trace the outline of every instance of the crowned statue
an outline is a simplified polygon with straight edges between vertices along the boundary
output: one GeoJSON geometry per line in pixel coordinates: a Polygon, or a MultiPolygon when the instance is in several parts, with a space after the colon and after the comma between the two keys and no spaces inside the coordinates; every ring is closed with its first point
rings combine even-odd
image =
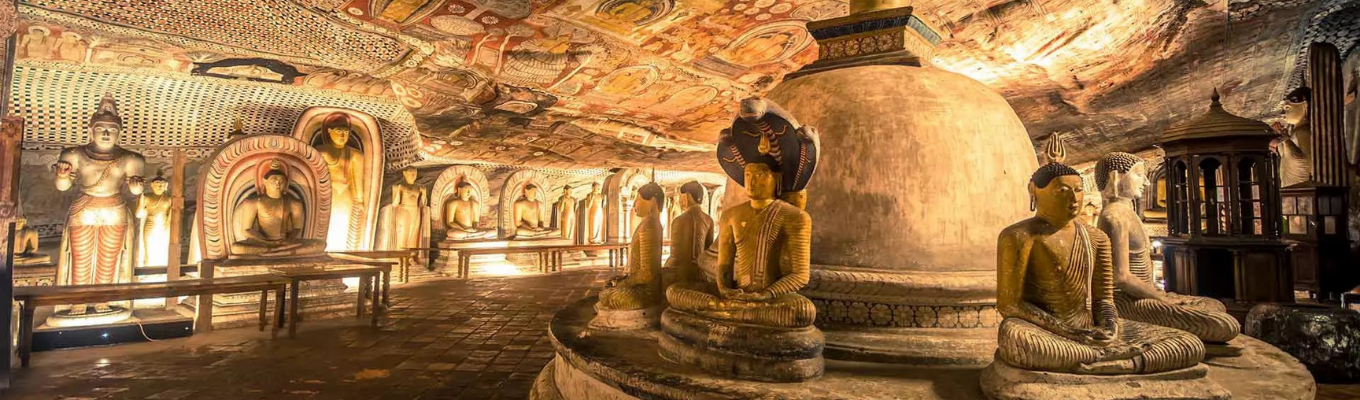
{"type": "Polygon", "coordinates": [[[781,198],[800,199],[816,165],[815,130],[791,127],[787,115],[775,105],[762,99],[746,99],[732,129],[724,131],[719,143],[718,158],[723,170],[749,193],[750,201],[725,209],[719,219],[717,283],[681,282],[670,286],[665,293],[670,307],[662,315],[661,355],[667,359],[700,367],[710,372],[743,379],[789,382],[806,380],[821,376],[824,366],[821,352],[825,338],[813,324],[817,310],[810,300],[796,292],[809,282],[812,221],[807,211],[781,198]]]}
{"type": "Polygon", "coordinates": [[[428,247],[429,229],[428,191],[422,186],[416,184],[417,168],[408,166],[401,171],[402,181],[391,186],[392,201],[380,211],[380,224],[382,235],[378,248],[386,250],[399,250],[420,247],[428,247]]]}
{"type": "Polygon", "coordinates": [[[638,220],[629,245],[629,255],[624,274],[610,279],[600,293],[595,307],[597,315],[590,324],[591,328],[611,330],[640,329],[655,326],[663,301],[661,268],[662,238],[660,215],[665,199],[664,189],[652,182],[642,186],[634,197],[633,211],[638,220]]]}
{"type": "Polygon", "coordinates": [[[168,252],[164,250],[170,246],[170,222],[171,196],[168,191],[169,182],[163,177],[159,175],[149,181],[150,190],[141,194],[137,205],[136,216],[140,223],[140,238],[138,266],[164,266],[168,264],[168,252]]]}
{"type": "Polygon", "coordinates": [[[332,189],[331,215],[326,241],[328,250],[347,250],[349,246],[351,219],[362,219],[365,208],[363,204],[366,198],[364,155],[363,150],[349,145],[353,130],[349,116],[343,113],[333,113],[326,120],[324,124],[329,139],[328,143],[317,145],[317,149],[325,161],[330,173],[332,189]]]}
{"type": "Polygon", "coordinates": [[[286,169],[281,161],[274,160],[260,164],[257,171],[256,190],[237,205],[232,215],[231,228],[235,240],[230,247],[232,256],[238,258],[262,258],[295,257],[321,254],[326,249],[326,242],[302,237],[306,215],[304,202],[288,191],[289,179],[286,169]]]}
{"type": "MultiPolygon", "coordinates": [[[[146,164],[142,155],[120,147],[118,142],[123,126],[116,102],[109,94],[105,94],[90,121],[90,144],[62,149],[54,168],[56,188],[62,192],[76,188],[80,192],[70,208],[61,247],[61,260],[56,285],[86,285],[130,282],[132,277],[131,269],[132,219],[126,205],[123,189],[132,195],[140,195],[144,188],[143,170],[146,164]]],[[[62,325],[61,317],[85,315],[89,309],[82,303],[49,318],[49,325],[62,325]]],[[[93,314],[131,314],[128,310],[113,307],[105,303],[96,303],[93,314]]]]}
{"type": "Polygon", "coordinates": [[[453,198],[446,203],[443,212],[447,239],[457,240],[491,238],[496,234],[493,230],[484,230],[479,227],[481,204],[474,192],[474,187],[470,182],[463,181],[456,184],[453,198]]]}
{"type": "Polygon", "coordinates": [[[1154,285],[1153,270],[1150,260],[1151,242],[1134,207],[1134,200],[1142,197],[1146,171],[1144,161],[1133,154],[1116,152],[1105,155],[1095,165],[1095,179],[1104,201],[1104,207],[1100,214],[1098,227],[1109,237],[1115,286],[1115,300],[1119,316],[1130,320],[1173,328],[1191,333],[1208,343],[1225,343],[1236,337],[1240,329],[1239,322],[1227,313],[1224,305],[1216,299],[1175,294],[1162,291],[1154,285]]]}

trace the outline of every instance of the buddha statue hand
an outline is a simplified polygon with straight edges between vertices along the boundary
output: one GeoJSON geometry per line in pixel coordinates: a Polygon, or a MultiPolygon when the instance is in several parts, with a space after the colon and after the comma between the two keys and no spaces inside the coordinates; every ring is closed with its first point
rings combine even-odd
{"type": "Polygon", "coordinates": [[[140,194],[143,190],[145,182],[144,178],[140,176],[128,176],[127,181],[128,187],[130,192],[134,194],[140,194]]]}
{"type": "Polygon", "coordinates": [[[626,275],[620,275],[613,277],[606,281],[604,287],[607,288],[612,288],[618,286],[622,282],[626,281],[630,275],[624,274],[626,275]]]}
{"type": "Polygon", "coordinates": [[[58,177],[71,177],[74,173],[74,168],[72,164],[68,162],[64,161],[59,161],[52,165],[52,168],[58,177]]]}
{"type": "Polygon", "coordinates": [[[734,300],[755,302],[772,300],[774,297],[769,291],[759,291],[749,292],[738,289],[720,289],[720,296],[726,299],[734,300]]]}

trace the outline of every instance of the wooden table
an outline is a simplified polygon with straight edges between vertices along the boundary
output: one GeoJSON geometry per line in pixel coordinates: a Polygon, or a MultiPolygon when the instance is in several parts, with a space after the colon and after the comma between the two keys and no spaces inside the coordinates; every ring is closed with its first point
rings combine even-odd
{"type": "MultiPolygon", "coordinates": [[[[330,253],[334,255],[339,255],[341,259],[358,259],[350,261],[369,262],[389,262],[384,259],[398,259],[396,266],[400,271],[405,283],[410,281],[410,267],[415,264],[415,259],[420,256],[421,251],[417,249],[408,249],[406,250],[386,250],[364,251],[345,251],[330,253]]],[[[383,283],[383,305],[391,305],[387,293],[390,288],[390,283],[391,279],[389,270],[385,275],[383,283]]]]}
{"type": "MultiPolygon", "coordinates": [[[[300,284],[304,281],[356,277],[360,278],[356,308],[356,318],[362,318],[365,314],[365,301],[371,295],[372,314],[371,326],[378,326],[381,312],[379,307],[387,297],[386,290],[391,284],[379,285],[378,278],[383,277],[390,281],[390,274],[393,263],[369,261],[359,262],[352,261],[348,264],[307,266],[274,270],[274,275],[285,278],[289,281],[288,316],[288,336],[293,339],[297,331],[300,284]]],[[[282,325],[283,321],[280,319],[277,324],[282,325]]]]}
{"type": "Polygon", "coordinates": [[[23,303],[20,324],[19,353],[22,366],[28,367],[30,358],[34,325],[34,314],[38,306],[94,303],[152,298],[162,298],[183,296],[208,295],[209,302],[213,294],[261,291],[259,307],[259,329],[263,332],[265,325],[274,325],[271,334],[276,334],[280,324],[269,324],[266,317],[269,290],[275,292],[276,301],[274,313],[277,321],[282,321],[284,292],[290,281],[286,278],[275,275],[248,276],[221,278],[210,278],[152,283],[133,283],[69,286],[27,286],[14,288],[14,299],[23,303]]]}
{"type": "Polygon", "coordinates": [[[567,251],[609,250],[609,264],[612,273],[622,263],[627,252],[628,243],[604,243],[602,244],[546,244],[520,245],[501,247],[469,247],[435,248],[442,251],[456,251],[458,258],[458,277],[467,278],[470,274],[470,259],[474,256],[479,255],[536,253],[539,257],[540,272],[547,272],[560,271],[562,263],[562,254],[567,251]]]}

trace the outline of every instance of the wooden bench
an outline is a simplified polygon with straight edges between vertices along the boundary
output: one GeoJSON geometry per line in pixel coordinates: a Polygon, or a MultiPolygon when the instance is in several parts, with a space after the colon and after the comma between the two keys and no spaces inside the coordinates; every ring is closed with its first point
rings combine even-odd
{"type": "Polygon", "coordinates": [[[371,325],[375,327],[379,325],[380,305],[389,298],[386,292],[391,284],[379,284],[378,279],[390,280],[391,269],[394,263],[378,261],[351,261],[346,264],[306,266],[275,270],[275,275],[287,279],[289,283],[288,314],[288,337],[295,337],[297,329],[300,285],[302,281],[313,280],[338,279],[356,277],[360,278],[356,308],[356,317],[361,318],[365,315],[365,300],[371,298],[372,312],[371,325]]]}
{"type": "Polygon", "coordinates": [[[439,250],[447,250],[456,251],[458,256],[458,277],[467,278],[470,274],[470,261],[473,256],[479,255],[536,253],[539,257],[540,272],[545,272],[559,271],[562,264],[562,254],[567,251],[609,250],[609,263],[611,272],[622,262],[628,248],[628,243],[606,243],[604,244],[587,244],[583,245],[569,244],[558,244],[526,245],[506,247],[473,247],[443,248],[439,250]]]}
{"type": "MultiPolygon", "coordinates": [[[[408,249],[406,250],[341,251],[329,253],[340,259],[346,260],[369,261],[385,262],[393,259],[397,260],[396,267],[400,273],[403,282],[409,282],[410,278],[410,270],[412,266],[416,264],[416,259],[420,257],[422,251],[415,249],[408,249]]],[[[390,284],[384,287],[384,293],[389,288],[390,284]]],[[[388,304],[385,300],[384,304],[388,304]]]]}
{"type": "Polygon", "coordinates": [[[22,366],[27,367],[30,359],[34,324],[34,314],[38,306],[81,304],[128,300],[260,291],[261,295],[259,306],[260,330],[269,324],[266,317],[269,291],[274,291],[276,299],[274,314],[277,319],[270,334],[276,333],[280,325],[277,321],[282,321],[284,292],[289,282],[287,278],[275,275],[259,275],[225,278],[185,280],[155,283],[137,283],[67,286],[36,286],[14,287],[14,301],[23,303],[20,322],[19,354],[22,366]]]}

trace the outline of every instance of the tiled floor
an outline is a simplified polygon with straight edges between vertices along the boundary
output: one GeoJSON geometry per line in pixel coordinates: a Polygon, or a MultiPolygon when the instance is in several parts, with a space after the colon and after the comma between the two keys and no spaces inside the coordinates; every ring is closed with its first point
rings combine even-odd
{"type": "MultiPolygon", "coordinates": [[[[297,339],[269,339],[267,334],[250,329],[223,330],[182,339],[99,348],[36,353],[31,368],[18,371],[11,390],[0,397],[7,400],[50,399],[238,399],[525,399],[535,376],[554,354],[545,328],[555,309],[592,293],[607,275],[603,269],[569,271],[546,276],[444,281],[394,288],[392,313],[387,324],[378,332],[353,319],[304,323],[297,339]]],[[[1328,386],[1320,387],[1318,399],[1360,399],[1360,385],[1328,386]]]]}

